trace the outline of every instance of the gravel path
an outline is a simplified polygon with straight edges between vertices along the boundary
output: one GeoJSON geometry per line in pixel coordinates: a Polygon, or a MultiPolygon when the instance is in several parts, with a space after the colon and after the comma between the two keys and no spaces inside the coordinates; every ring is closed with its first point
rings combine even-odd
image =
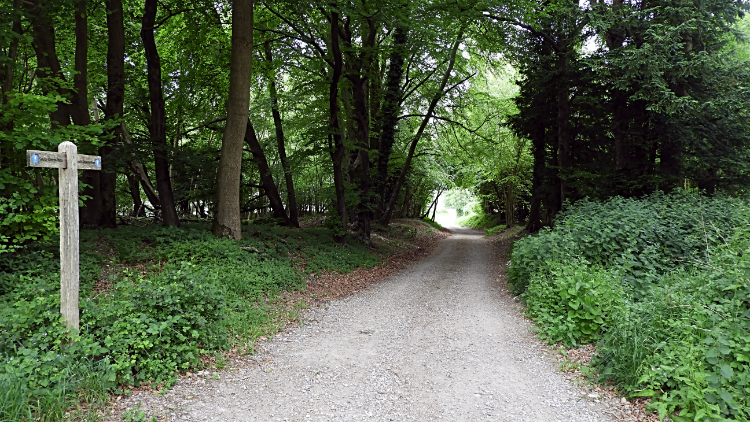
{"type": "Polygon", "coordinates": [[[131,397],[128,401],[144,403],[141,408],[162,420],[201,421],[615,421],[605,404],[596,402],[557,371],[557,363],[530,331],[530,324],[522,318],[519,306],[504,289],[492,244],[477,231],[454,228],[454,235],[443,242],[431,256],[380,283],[345,299],[330,302],[327,307],[309,311],[304,316],[305,323],[261,343],[261,352],[237,369],[218,373],[218,381],[208,373],[183,379],[165,396],[131,397]]]}

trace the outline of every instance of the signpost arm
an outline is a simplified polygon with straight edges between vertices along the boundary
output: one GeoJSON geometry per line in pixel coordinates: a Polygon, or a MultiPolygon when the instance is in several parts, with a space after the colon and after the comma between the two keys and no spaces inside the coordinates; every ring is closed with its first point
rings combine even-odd
{"type": "Polygon", "coordinates": [[[65,154],[65,167],[59,169],[60,234],[61,280],[61,314],[66,323],[79,330],[79,218],[78,195],[78,158],[76,145],[71,142],[63,142],[58,147],[58,152],[65,154]]]}

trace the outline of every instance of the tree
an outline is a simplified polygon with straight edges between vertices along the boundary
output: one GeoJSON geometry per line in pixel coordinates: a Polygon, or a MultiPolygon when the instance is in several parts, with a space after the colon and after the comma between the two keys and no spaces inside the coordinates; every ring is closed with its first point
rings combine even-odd
{"type": "Polygon", "coordinates": [[[142,20],[141,37],[143,41],[147,64],[148,83],[150,104],[150,118],[149,131],[153,150],[157,184],[163,221],[166,226],[179,226],[180,222],[176,212],[171,180],[169,172],[168,147],[166,136],[166,120],[164,99],[162,90],[161,71],[161,62],[154,38],[154,28],[158,2],[154,0],[145,0],[144,12],[142,20]]]}
{"type": "Polygon", "coordinates": [[[286,148],[286,144],[281,116],[278,103],[278,96],[276,78],[273,72],[273,55],[270,41],[264,42],[265,58],[271,67],[268,84],[277,147],[279,156],[284,173],[285,182],[287,191],[287,198],[289,219],[292,225],[299,227],[298,209],[291,166],[287,157],[286,148]]]}
{"type": "Polygon", "coordinates": [[[241,239],[240,202],[239,194],[242,157],[242,147],[248,125],[249,99],[253,45],[253,2],[249,0],[233,0],[232,5],[232,44],[229,91],[227,105],[227,124],[224,130],[217,183],[217,206],[211,230],[215,236],[241,239]]]}

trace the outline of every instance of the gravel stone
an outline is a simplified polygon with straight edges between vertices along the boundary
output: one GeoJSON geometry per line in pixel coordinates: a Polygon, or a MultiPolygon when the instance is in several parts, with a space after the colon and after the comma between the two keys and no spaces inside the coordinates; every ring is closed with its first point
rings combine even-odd
{"type": "Polygon", "coordinates": [[[166,395],[140,394],[121,401],[121,410],[141,403],[141,409],[163,421],[433,421],[593,422],[616,420],[605,403],[600,403],[557,371],[555,358],[530,330],[531,323],[522,317],[522,308],[507,290],[497,260],[493,243],[476,230],[452,228],[454,235],[442,241],[433,254],[398,273],[351,296],[303,313],[303,323],[256,345],[261,349],[247,361],[219,374],[209,371],[182,378],[166,395]]]}

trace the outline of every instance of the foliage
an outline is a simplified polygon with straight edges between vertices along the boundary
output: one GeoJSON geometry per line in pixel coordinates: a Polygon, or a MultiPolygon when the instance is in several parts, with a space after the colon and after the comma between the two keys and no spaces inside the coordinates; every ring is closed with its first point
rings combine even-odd
{"type": "Polygon", "coordinates": [[[645,0],[632,2],[603,2],[580,4],[559,1],[545,2],[530,1],[508,13],[505,6],[491,6],[487,14],[498,31],[498,41],[506,44],[505,52],[518,72],[519,95],[513,98],[519,113],[508,116],[508,123],[516,136],[529,139],[534,157],[533,185],[528,228],[535,232],[563,208],[566,199],[575,201],[584,197],[606,199],[612,196],[639,197],[658,190],[668,191],[683,186],[699,187],[712,194],[717,191],[734,192],[745,190],[748,182],[747,157],[750,127],[747,123],[750,79],[746,58],[747,44],[735,37],[733,26],[748,8],[748,3],[725,0],[705,4],[689,2],[667,3],[645,0]]]}
{"type": "Polygon", "coordinates": [[[61,322],[59,314],[59,281],[55,284],[47,279],[20,275],[18,289],[1,297],[3,305],[0,313],[0,385],[13,386],[0,399],[0,415],[9,420],[20,420],[36,418],[55,420],[61,418],[71,405],[77,404],[78,397],[86,396],[85,390],[92,389],[95,395],[114,386],[115,376],[114,369],[104,357],[108,350],[90,337],[82,336],[71,342],[67,327],[61,322]]]}
{"type": "Polygon", "coordinates": [[[485,213],[481,207],[476,207],[473,211],[467,215],[456,220],[457,225],[479,229],[490,229],[499,226],[499,216],[495,214],[491,214],[485,213]]]}
{"type": "Polygon", "coordinates": [[[353,241],[346,248],[333,242],[330,231],[321,228],[299,229],[248,225],[244,231],[249,235],[241,241],[214,238],[206,224],[190,224],[180,229],[154,226],[82,231],[80,330],[74,338],[59,318],[59,247],[53,243],[0,255],[0,392],[0,420],[58,420],[82,398],[92,403],[104,401],[106,395],[119,385],[170,384],[176,374],[201,366],[200,356],[237,344],[245,344],[276,329],[279,317],[276,302],[281,291],[303,288],[305,272],[346,271],[378,264],[381,256],[353,241]],[[109,275],[103,280],[101,268],[106,263],[109,275]]]}
{"type": "Polygon", "coordinates": [[[622,307],[624,300],[624,293],[622,285],[616,276],[600,267],[589,266],[585,261],[572,260],[564,264],[553,262],[548,263],[550,270],[546,273],[540,273],[533,276],[523,297],[527,304],[527,315],[538,324],[541,337],[550,343],[560,342],[567,347],[573,347],[598,340],[611,325],[615,319],[614,314],[622,307]]]}
{"type": "Polygon", "coordinates": [[[627,306],[611,333],[603,343],[596,364],[600,369],[602,379],[614,382],[629,394],[654,398],[653,407],[662,415],[678,412],[677,416],[669,416],[674,420],[748,420],[748,399],[750,391],[750,322],[750,310],[747,299],[750,295],[747,273],[750,263],[745,253],[750,245],[747,240],[747,226],[739,227],[726,243],[712,249],[712,256],[707,265],[687,270],[679,270],[664,276],[651,295],[641,303],[632,303],[627,306]]]}
{"type": "Polygon", "coordinates": [[[27,93],[19,93],[7,96],[7,102],[0,102],[0,149],[3,155],[0,167],[0,253],[9,252],[35,241],[47,241],[58,232],[58,205],[57,190],[52,182],[57,170],[25,168],[26,150],[32,149],[56,151],[59,144],[65,141],[86,142],[98,142],[96,137],[103,132],[103,125],[99,124],[82,127],[67,127],[52,131],[49,127],[47,114],[55,110],[61,98],[55,94],[39,95],[27,93]]]}
{"type": "Polygon", "coordinates": [[[747,276],[750,267],[749,242],[750,210],[747,199],[720,197],[706,198],[695,194],[676,193],[669,195],[655,194],[640,200],[616,198],[604,202],[582,201],[568,208],[558,219],[554,228],[516,242],[512,256],[511,273],[514,289],[523,290],[529,316],[538,323],[541,336],[549,341],[561,341],[567,345],[598,341],[600,348],[594,363],[602,381],[611,382],[627,395],[651,398],[651,408],[676,421],[747,421],[750,395],[750,286],[747,276]]]}
{"type": "Polygon", "coordinates": [[[220,286],[206,277],[207,272],[186,263],[178,269],[171,269],[145,279],[137,276],[126,276],[119,280],[112,291],[93,306],[82,309],[82,332],[100,340],[108,350],[119,383],[136,386],[147,380],[159,384],[172,378],[175,372],[182,372],[199,365],[199,347],[209,350],[221,349],[226,343],[226,328],[222,324],[226,310],[225,295],[220,286]]]}
{"type": "Polygon", "coordinates": [[[508,228],[507,227],[506,225],[498,225],[493,227],[484,229],[486,232],[486,236],[493,236],[499,232],[508,228]]]}
{"type": "Polygon", "coordinates": [[[741,221],[742,213],[748,206],[745,200],[725,197],[704,197],[697,194],[678,191],[668,195],[657,192],[641,200],[617,197],[604,201],[582,200],[572,205],[556,219],[554,229],[545,229],[537,235],[525,238],[515,244],[509,275],[513,289],[518,293],[523,292],[533,273],[549,271],[547,261],[563,262],[570,257],[580,257],[595,265],[621,269],[623,281],[627,284],[636,298],[640,297],[659,276],[683,262],[704,261],[710,253],[707,249],[722,242],[722,234],[732,229],[741,221]]]}
{"type": "Polygon", "coordinates": [[[466,211],[465,210],[466,206],[470,204],[473,200],[473,196],[470,192],[466,190],[457,189],[453,189],[448,191],[445,195],[444,203],[447,208],[453,209],[457,212],[457,217],[462,217],[466,211]]]}
{"type": "MultiPolygon", "coordinates": [[[[458,131],[450,122],[438,122],[440,142],[439,147],[446,160],[453,164],[452,181],[458,187],[468,188],[476,199],[487,204],[489,208],[483,211],[500,213],[507,224],[515,224],[517,215],[528,197],[530,185],[531,157],[528,139],[516,136],[506,125],[508,118],[519,112],[512,100],[518,93],[518,88],[515,84],[516,72],[504,63],[487,60],[472,55],[472,65],[478,70],[478,75],[472,79],[467,96],[461,99],[456,106],[450,109],[450,118],[463,124],[462,130],[458,131]]],[[[446,205],[457,210],[458,218],[462,216],[467,210],[450,205],[451,201],[447,201],[446,205]]],[[[452,196],[459,191],[451,191],[452,196]]]]}

